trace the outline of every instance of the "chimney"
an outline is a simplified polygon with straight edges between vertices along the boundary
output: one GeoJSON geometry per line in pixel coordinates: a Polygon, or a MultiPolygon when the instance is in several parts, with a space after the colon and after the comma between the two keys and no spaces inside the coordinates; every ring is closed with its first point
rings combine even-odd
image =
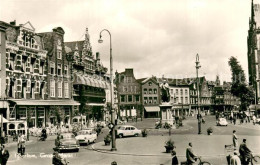
{"type": "Polygon", "coordinates": [[[15,20],[11,22],[10,23],[10,24],[15,26],[16,24],[16,20],[15,20]]]}

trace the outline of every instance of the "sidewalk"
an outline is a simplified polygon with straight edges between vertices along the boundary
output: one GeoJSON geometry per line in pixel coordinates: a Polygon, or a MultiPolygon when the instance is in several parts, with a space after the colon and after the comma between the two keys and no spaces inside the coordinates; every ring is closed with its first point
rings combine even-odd
{"type": "MultiPolygon", "coordinates": [[[[227,145],[232,144],[232,136],[228,135],[214,135],[210,136],[206,135],[173,135],[171,136],[149,136],[145,138],[141,137],[134,138],[130,138],[116,139],[117,151],[111,152],[111,146],[105,146],[103,142],[97,143],[92,145],[92,149],[99,153],[108,154],[112,154],[124,156],[130,156],[129,158],[137,160],[142,157],[146,157],[148,159],[153,160],[154,164],[161,164],[163,160],[169,159],[170,154],[165,153],[164,142],[170,138],[172,138],[175,142],[177,155],[180,162],[185,160],[185,151],[188,146],[189,141],[193,143],[194,152],[199,156],[202,156],[202,159],[216,165],[223,164],[227,164],[226,159],[227,154],[225,151],[224,146],[227,145]]],[[[241,139],[244,138],[248,139],[248,145],[255,154],[260,154],[259,136],[241,136],[239,142],[240,143],[241,139]]],[[[120,160],[116,160],[119,164],[125,164],[120,160]]],[[[167,164],[171,162],[166,162],[167,164]]]]}

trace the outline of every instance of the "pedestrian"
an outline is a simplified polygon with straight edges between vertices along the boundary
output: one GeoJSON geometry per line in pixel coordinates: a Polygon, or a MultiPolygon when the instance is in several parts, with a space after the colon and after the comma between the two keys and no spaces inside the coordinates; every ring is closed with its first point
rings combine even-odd
{"type": "Polygon", "coordinates": [[[21,156],[24,155],[25,151],[25,139],[24,134],[23,136],[20,132],[18,139],[18,154],[19,152],[21,156]]]}
{"type": "Polygon", "coordinates": [[[186,153],[187,165],[192,165],[196,162],[195,158],[196,160],[196,156],[193,151],[192,147],[192,143],[190,141],[189,146],[186,150],[186,153]]]}
{"type": "Polygon", "coordinates": [[[234,115],[233,120],[234,125],[236,125],[236,117],[234,115]]]}
{"type": "Polygon", "coordinates": [[[233,130],[233,136],[232,140],[233,140],[234,149],[236,149],[238,144],[238,138],[236,134],[236,130],[233,130]]]}
{"type": "Polygon", "coordinates": [[[256,122],[256,117],[257,116],[253,115],[252,119],[253,121],[254,126],[256,122]]]}
{"type": "Polygon", "coordinates": [[[1,146],[0,157],[0,164],[2,165],[6,165],[9,158],[9,152],[5,147],[5,145],[3,145],[1,146]]]}
{"type": "Polygon", "coordinates": [[[241,158],[241,163],[244,165],[248,165],[252,155],[250,154],[252,154],[251,150],[247,147],[246,143],[246,139],[243,139],[243,142],[240,144],[239,151],[241,158]]]}
{"type": "Polygon", "coordinates": [[[173,156],[172,159],[172,165],[178,165],[179,163],[178,164],[178,159],[176,155],[176,151],[173,150],[171,154],[173,156]]]}
{"type": "Polygon", "coordinates": [[[239,157],[238,156],[238,151],[234,151],[234,155],[232,156],[230,161],[230,165],[241,165],[241,162],[239,157]]]}

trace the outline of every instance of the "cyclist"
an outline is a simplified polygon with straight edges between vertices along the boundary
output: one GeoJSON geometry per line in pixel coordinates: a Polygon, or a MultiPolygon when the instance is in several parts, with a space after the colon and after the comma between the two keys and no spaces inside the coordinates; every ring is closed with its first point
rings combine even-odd
{"type": "Polygon", "coordinates": [[[252,153],[250,149],[247,147],[246,143],[246,139],[243,139],[243,142],[240,144],[239,151],[241,158],[241,163],[244,165],[248,165],[251,158],[251,153],[252,153]]]}
{"type": "Polygon", "coordinates": [[[194,154],[192,147],[192,143],[190,141],[189,146],[186,150],[186,153],[187,165],[192,165],[197,161],[195,160],[197,156],[194,154]]]}

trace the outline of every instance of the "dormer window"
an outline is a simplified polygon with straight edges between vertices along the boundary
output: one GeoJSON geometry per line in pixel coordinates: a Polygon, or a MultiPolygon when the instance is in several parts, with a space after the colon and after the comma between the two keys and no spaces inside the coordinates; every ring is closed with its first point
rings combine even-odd
{"type": "Polygon", "coordinates": [[[30,47],[30,38],[27,36],[25,36],[25,45],[26,47],[30,47]]]}

